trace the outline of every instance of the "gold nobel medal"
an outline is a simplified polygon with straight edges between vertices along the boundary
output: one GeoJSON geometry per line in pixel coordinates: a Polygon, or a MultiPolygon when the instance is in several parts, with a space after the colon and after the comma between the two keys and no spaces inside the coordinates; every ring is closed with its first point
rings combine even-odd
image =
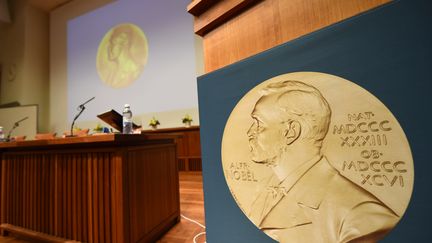
{"type": "Polygon", "coordinates": [[[99,76],[103,83],[113,88],[121,88],[126,87],[133,83],[138,78],[147,62],[148,54],[148,46],[147,39],[143,31],[138,26],[128,23],[115,26],[106,33],[101,42],[98,49],[96,64],[99,76]]]}
{"type": "Polygon", "coordinates": [[[413,161],[407,138],[395,117],[380,101],[369,92],[352,82],[336,76],[317,72],[295,72],[274,77],[261,83],[249,91],[238,103],[233,110],[226,124],[222,141],[222,161],[224,173],[228,186],[237,204],[248,218],[260,229],[272,238],[280,242],[376,242],[387,234],[399,221],[407,208],[413,189],[414,172],[413,161]]]}

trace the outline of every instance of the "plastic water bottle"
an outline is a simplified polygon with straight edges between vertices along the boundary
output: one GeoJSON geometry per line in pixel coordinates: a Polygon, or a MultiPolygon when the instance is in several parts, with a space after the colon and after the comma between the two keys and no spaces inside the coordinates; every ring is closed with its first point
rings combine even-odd
{"type": "Polygon", "coordinates": [[[4,141],[5,140],[4,131],[3,133],[3,128],[4,127],[0,126],[0,142],[4,141]]]}
{"type": "Polygon", "coordinates": [[[129,104],[125,104],[123,112],[123,129],[122,133],[125,134],[133,134],[132,119],[132,113],[129,104]]]}

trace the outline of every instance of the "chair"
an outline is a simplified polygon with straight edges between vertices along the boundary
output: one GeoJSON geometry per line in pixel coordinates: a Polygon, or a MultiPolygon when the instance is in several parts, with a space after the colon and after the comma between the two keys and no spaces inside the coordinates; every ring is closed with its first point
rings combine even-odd
{"type": "Polygon", "coordinates": [[[55,139],[56,135],[56,133],[38,133],[37,135],[36,133],[35,140],[46,140],[55,139]]]}
{"type": "Polygon", "coordinates": [[[24,141],[26,138],[26,136],[15,136],[10,139],[13,141],[24,141]]]}
{"type": "MultiPolygon", "coordinates": [[[[78,130],[74,130],[73,133],[75,136],[80,137],[88,136],[89,131],[88,127],[87,129],[78,130]]],[[[66,137],[70,135],[70,131],[67,131],[63,132],[63,137],[66,137]]]]}

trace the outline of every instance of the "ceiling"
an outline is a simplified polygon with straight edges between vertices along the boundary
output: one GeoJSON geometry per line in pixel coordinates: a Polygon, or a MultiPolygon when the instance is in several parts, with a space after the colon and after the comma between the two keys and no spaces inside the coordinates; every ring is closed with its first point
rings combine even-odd
{"type": "Polygon", "coordinates": [[[72,0],[29,0],[29,3],[33,6],[46,12],[49,12],[69,2],[74,1],[72,0]]]}

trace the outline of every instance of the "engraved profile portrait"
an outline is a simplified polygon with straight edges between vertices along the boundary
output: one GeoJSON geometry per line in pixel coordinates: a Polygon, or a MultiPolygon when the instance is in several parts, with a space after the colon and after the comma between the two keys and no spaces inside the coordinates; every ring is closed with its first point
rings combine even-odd
{"type": "MultiPolygon", "coordinates": [[[[409,170],[395,169],[399,164],[388,161],[378,163],[378,157],[375,161],[367,162],[371,172],[358,168],[356,163],[348,172],[346,167],[349,156],[358,156],[370,151],[377,151],[375,146],[356,148],[348,147],[337,139],[337,125],[331,119],[342,120],[342,114],[333,114],[332,106],[320,91],[310,83],[287,77],[276,79],[261,85],[254,91],[254,98],[250,98],[246,103],[239,102],[240,107],[236,107],[231,115],[224,133],[222,153],[225,175],[232,194],[245,215],[262,231],[279,242],[376,242],[387,234],[399,221],[403,212],[391,201],[382,188],[369,191],[364,180],[368,176],[379,182],[385,181],[382,171],[401,174],[409,170]],[[248,113],[251,121],[246,129],[241,130],[247,134],[240,136],[247,143],[242,142],[243,146],[247,144],[247,162],[236,163],[239,159],[246,161],[246,156],[230,155],[234,151],[228,148],[234,144],[232,136],[239,136],[239,126],[247,126],[238,124],[232,125],[234,119],[246,121],[245,114],[240,115],[236,112],[248,113]],[[333,136],[324,143],[329,132],[333,136]],[[245,107],[249,107],[249,113],[245,107]]],[[[372,120],[367,123],[360,120],[362,132],[370,123],[375,137],[378,133],[374,129],[381,124],[385,132],[393,132],[386,122],[379,123],[372,120]]],[[[412,188],[403,187],[396,190],[411,192],[412,188]]],[[[385,157],[388,152],[384,149],[380,156],[385,157]]],[[[411,176],[404,181],[411,183],[411,176]]],[[[359,138],[353,138],[360,146],[359,138]]],[[[385,174],[386,178],[390,178],[390,174],[385,174]]],[[[304,72],[300,77],[307,76],[304,72]]]]}
{"type": "Polygon", "coordinates": [[[115,26],[106,33],[99,46],[98,51],[96,65],[99,76],[103,83],[113,88],[121,88],[126,87],[133,83],[139,76],[143,70],[146,63],[147,63],[148,49],[147,39],[143,31],[136,25],[130,23],[126,23],[115,26]]]}

